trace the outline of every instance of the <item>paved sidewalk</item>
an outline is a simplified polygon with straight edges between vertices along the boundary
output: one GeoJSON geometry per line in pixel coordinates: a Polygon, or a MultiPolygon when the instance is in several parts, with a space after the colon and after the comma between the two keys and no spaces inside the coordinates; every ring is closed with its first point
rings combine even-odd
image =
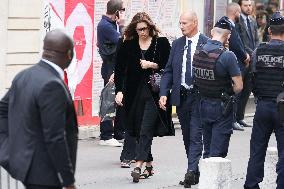
{"type": "MultiPolygon", "coordinates": [[[[130,171],[134,168],[128,169],[124,169],[120,168],[119,156],[122,148],[120,147],[114,147],[98,146],[98,139],[79,140],[79,148],[76,173],[77,181],[77,185],[79,189],[162,189],[180,189],[184,187],[178,185],[179,180],[182,180],[186,171],[186,167],[187,163],[183,145],[181,131],[180,129],[176,129],[176,136],[172,137],[154,138],[153,145],[153,150],[155,175],[149,179],[143,180],[136,184],[131,181],[130,171]]],[[[232,160],[233,177],[232,180],[232,189],[241,189],[244,183],[246,168],[249,156],[249,145],[251,130],[251,128],[247,128],[242,132],[236,130],[232,136],[229,151],[228,159],[232,160]]],[[[276,143],[273,135],[269,146],[275,146],[276,143]]],[[[248,123],[252,123],[252,118],[247,118],[248,123]]],[[[193,189],[198,188],[196,185],[193,189]]]]}

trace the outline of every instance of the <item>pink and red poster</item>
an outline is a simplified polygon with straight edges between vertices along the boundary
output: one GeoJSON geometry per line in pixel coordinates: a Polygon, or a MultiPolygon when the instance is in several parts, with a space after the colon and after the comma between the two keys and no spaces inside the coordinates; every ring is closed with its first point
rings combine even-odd
{"type": "MultiPolygon", "coordinates": [[[[79,125],[93,125],[97,120],[96,116],[93,116],[93,103],[92,99],[97,97],[93,97],[93,81],[94,53],[96,49],[95,30],[95,0],[46,0],[44,10],[44,30],[47,32],[53,29],[60,28],[66,31],[74,40],[74,58],[70,66],[67,71],[68,75],[68,84],[75,103],[78,114],[79,125]]],[[[96,61],[99,68],[101,63],[100,61],[96,61]]]]}

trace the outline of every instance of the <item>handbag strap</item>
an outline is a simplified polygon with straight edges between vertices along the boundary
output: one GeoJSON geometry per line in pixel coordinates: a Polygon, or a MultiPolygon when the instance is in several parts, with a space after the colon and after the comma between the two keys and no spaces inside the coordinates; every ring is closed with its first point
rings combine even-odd
{"type": "MultiPolygon", "coordinates": [[[[155,45],[153,54],[153,58],[152,60],[154,63],[156,53],[157,43],[157,38],[159,37],[155,37],[155,45]]],[[[153,75],[155,73],[153,68],[152,71],[153,75]]]]}

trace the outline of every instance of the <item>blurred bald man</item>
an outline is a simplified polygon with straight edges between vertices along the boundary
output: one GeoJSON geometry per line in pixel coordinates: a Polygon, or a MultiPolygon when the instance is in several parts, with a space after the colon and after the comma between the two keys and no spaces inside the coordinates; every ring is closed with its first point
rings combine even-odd
{"type": "Polygon", "coordinates": [[[63,80],[64,74],[63,70],[68,67],[73,57],[73,40],[63,32],[59,30],[54,30],[47,33],[44,42],[42,58],[39,63],[21,72],[14,78],[11,88],[0,102],[0,127],[1,133],[0,164],[5,167],[12,177],[23,182],[27,189],[66,189],[75,189],[75,180],[74,176],[76,160],[78,129],[76,116],[72,99],[70,94],[63,80]]]}
{"type": "Polygon", "coordinates": [[[185,187],[199,183],[199,174],[198,165],[202,150],[202,129],[200,123],[195,123],[191,124],[191,117],[194,116],[199,117],[199,112],[195,111],[199,108],[195,108],[196,103],[195,92],[193,88],[192,75],[192,63],[193,55],[196,49],[200,48],[201,45],[206,43],[209,38],[202,34],[198,31],[198,21],[197,14],[191,11],[189,12],[185,12],[181,14],[179,24],[183,36],[173,41],[171,50],[168,62],[164,71],[164,74],[161,81],[160,96],[160,107],[165,109],[167,103],[171,102],[177,109],[178,118],[181,125],[185,149],[188,159],[188,166],[184,181],[180,182],[185,187]],[[171,91],[171,100],[166,98],[171,91]]]}

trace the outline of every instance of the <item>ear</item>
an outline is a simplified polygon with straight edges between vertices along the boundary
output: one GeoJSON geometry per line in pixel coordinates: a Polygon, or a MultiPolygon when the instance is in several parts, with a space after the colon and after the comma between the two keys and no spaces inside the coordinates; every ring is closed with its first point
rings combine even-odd
{"type": "Polygon", "coordinates": [[[211,29],[210,33],[212,37],[214,33],[214,29],[215,28],[211,29]]]}
{"type": "Polygon", "coordinates": [[[73,58],[73,55],[72,50],[69,49],[67,53],[68,58],[71,59],[73,58]]]}
{"type": "Polygon", "coordinates": [[[271,28],[269,26],[268,30],[268,34],[271,35],[272,35],[271,28]]]}

